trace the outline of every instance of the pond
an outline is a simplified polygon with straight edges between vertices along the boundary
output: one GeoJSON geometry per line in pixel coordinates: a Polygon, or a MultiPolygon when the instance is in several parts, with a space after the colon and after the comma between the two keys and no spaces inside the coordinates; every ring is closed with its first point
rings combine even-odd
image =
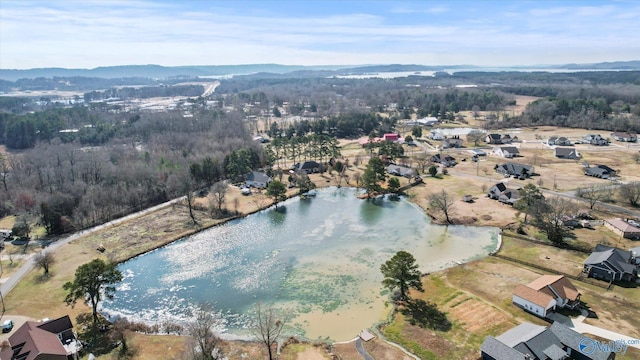
{"type": "Polygon", "coordinates": [[[101,304],[103,313],[159,325],[167,321],[181,322],[187,320],[190,309],[197,304],[206,303],[214,307],[224,321],[224,330],[227,334],[244,335],[248,316],[257,303],[272,303],[292,315],[287,332],[313,339],[347,340],[386,317],[388,294],[382,287],[380,265],[400,250],[408,251],[415,256],[422,272],[431,272],[485,256],[497,245],[498,230],[494,228],[433,225],[421,209],[403,198],[380,198],[368,201],[357,199],[357,190],[350,188],[328,188],[317,191],[315,197],[290,199],[273,208],[212,228],[126,262],[118,266],[125,278],[118,287],[115,299],[101,304]]]}

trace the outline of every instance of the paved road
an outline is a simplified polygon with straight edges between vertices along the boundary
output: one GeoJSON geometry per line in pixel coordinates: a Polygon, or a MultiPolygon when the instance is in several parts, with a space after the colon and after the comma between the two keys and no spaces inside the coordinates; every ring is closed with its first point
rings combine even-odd
{"type": "Polygon", "coordinates": [[[364,349],[362,339],[358,337],[355,342],[355,346],[358,353],[366,360],[375,360],[372,356],[368,354],[366,350],[364,349]]]}
{"type": "MultiPolygon", "coordinates": [[[[55,241],[41,251],[44,252],[52,252],[74,240],[75,240],[85,235],[98,231],[110,226],[118,224],[131,219],[157,210],[171,205],[185,198],[181,197],[152,207],[100,225],[87,229],[81,231],[55,241]]],[[[33,255],[26,260],[24,264],[0,285],[0,291],[2,296],[6,296],[24,276],[32,270],[35,265],[35,261],[33,255]]]]}

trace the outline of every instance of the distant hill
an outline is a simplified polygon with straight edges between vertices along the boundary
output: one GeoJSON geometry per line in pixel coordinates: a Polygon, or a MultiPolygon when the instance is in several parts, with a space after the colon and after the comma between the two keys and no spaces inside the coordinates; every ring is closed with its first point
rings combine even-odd
{"type": "Polygon", "coordinates": [[[269,64],[253,64],[249,65],[223,65],[201,66],[180,66],[168,67],[157,65],[135,65],[100,67],[92,69],[41,68],[24,70],[10,69],[0,69],[0,79],[11,81],[27,78],[80,77],[85,77],[113,79],[134,77],[158,79],[166,79],[180,77],[190,78],[208,76],[220,76],[236,74],[248,74],[264,72],[280,74],[303,70],[334,70],[344,68],[348,66],[304,66],[269,64]]]}
{"type": "MultiPolygon", "coordinates": [[[[471,65],[442,65],[438,66],[411,64],[400,64],[349,66],[344,65],[310,66],[269,64],[249,64],[245,65],[210,65],[176,66],[171,67],[156,65],[133,65],[100,67],[88,69],[43,68],[23,70],[11,69],[0,69],[0,79],[14,82],[20,79],[51,78],[69,78],[76,77],[114,79],[133,78],[162,79],[189,78],[215,76],[261,74],[257,77],[263,77],[287,74],[296,77],[320,77],[333,75],[378,73],[386,72],[427,71],[439,71],[445,69],[482,69],[483,67],[471,65]]],[[[635,61],[625,61],[584,64],[544,65],[544,69],[589,70],[640,70],[640,60],[635,61]]],[[[536,68],[534,65],[521,68],[536,68]]],[[[510,68],[517,70],[518,66],[510,68]]]]}
{"type": "Polygon", "coordinates": [[[640,60],[636,60],[634,61],[625,61],[607,62],[588,64],[571,64],[561,65],[556,68],[563,69],[588,70],[640,70],[640,60]]]}

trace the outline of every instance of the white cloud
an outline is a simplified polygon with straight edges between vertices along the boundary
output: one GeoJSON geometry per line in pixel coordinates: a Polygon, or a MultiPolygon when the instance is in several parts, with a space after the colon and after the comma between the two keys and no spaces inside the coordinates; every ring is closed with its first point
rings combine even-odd
{"type": "Polygon", "coordinates": [[[0,9],[0,68],[57,67],[91,67],[119,64],[144,64],[153,63],[165,65],[254,63],[321,64],[402,63],[447,64],[463,63],[492,64],[523,64],[603,61],[640,59],[640,8],[634,4],[612,3],[601,5],[571,7],[567,5],[543,8],[536,2],[483,10],[482,3],[473,2],[478,8],[468,12],[463,9],[450,10],[449,4],[415,2],[397,6],[390,10],[393,14],[406,14],[406,21],[390,21],[392,16],[382,11],[369,9],[363,1],[357,11],[307,13],[291,16],[286,13],[255,6],[243,13],[223,6],[226,2],[198,3],[198,9],[179,3],[161,3],[141,1],[75,2],[12,2],[0,9]],[[410,13],[432,14],[414,16],[410,13]]]}

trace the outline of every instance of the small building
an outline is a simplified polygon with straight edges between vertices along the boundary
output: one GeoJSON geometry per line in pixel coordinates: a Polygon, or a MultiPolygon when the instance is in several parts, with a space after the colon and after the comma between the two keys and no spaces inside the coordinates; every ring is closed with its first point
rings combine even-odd
{"type": "Polygon", "coordinates": [[[432,140],[443,140],[445,137],[441,132],[436,130],[432,130],[429,135],[428,138],[432,140]]]}
{"type": "Polygon", "coordinates": [[[622,219],[618,218],[608,219],[604,221],[604,226],[612,231],[621,237],[633,240],[640,240],[640,228],[622,219]]]}
{"type": "Polygon", "coordinates": [[[516,147],[510,146],[506,146],[504,147],[495,147],[493,151],[496,155],[506,158],[512,158],[517,157],[520,155],[519,151],[516,147]]]}
{"type": "Polygon", "coordinates": [[[617,248],[599,244],[584,262],[583,272],[589,277],[603,280],[611,282],[616,281],[635,281],[637,278],[637,268],[635,264],[635,260],[632,252],[617,248]]]}
{"type": "Polygon", "coordinates": [[[320,171],[321,169],[321,165],[315,161],[306,161],[302,163],[298,163],[294,164],[293,170],[296,172],[299,172],[307,174],[316,173],[320,171]]]}
{"type": "Polygon", "coordinates": [[[585,175],[606,179],[611,178],[616,176],[616,171],[609,167],[605,165],[596,165],[594,166],[585,168],[584,173],[585,175]]]}
{"type": "Polygon", "coordinates": [[[580,293],[567,278],[562,275],[545,275],[526,285],[518,285],[513,292],[512,303],[537,316],[544,318],[550,313],[558,309],[565,308],[573,309],[580,304],[580,293]]]}
{"type": "Polygon", "coordinates": [[[582,351],[584,344],[592,344],[594,340],[581,334],[559,322],[555,322],[549,327],[541,326],[525,322],[496,337],[488,336],[480,347],[482,360],[561,360],[566,359],[589,360],[614,360],[616,355],[613,348],[607,351],[594,351],[588,354],[582,351]]]}
{"type": "Polygon", "coordinates": [[[383,135],[383,141],[388,141],[395,142],[399,140],[399,135],[394,133],[388,133],[383,135]]]}
{"type": "Polygon", "coordinates": [[[439,120],[435,117],[426,117],[424,118],[415,120],[414,123],[414,124],[424,126],[434,126],[438,124],[439,122],[439,120]]]}
{"type": "Polygon", "coordinates": [[[398,176],[401,176],[409,178],[415,176],[416,174],[414,170],[408,167],[399,165],[392,164],[386,167],[386,169],[387,173],[398,176]]]}
{"type": "Polygon", "coordinates": [[[534,172],[533,166],[515,163],[510,163],[505,163],[500,165],[496,165],[495,171],[506,176],[514,176],[524,178],[529,178],[534,172]]]}
{"type": "Polygon", "coordinates": [[[637,134],[628,132],[613,132],[611,135],[612,138],[618,141],[623,142],[637,142],[638,140],[637,134]]]}
{"type": "Polygon", "coordinates": [[[484,150],[480,149],[469,149],[471,150],[467,150],[475,156],[486,156],[487,154],[484,150]]]}
{"type": "Polygon", "coordinates": [[[554,150],[554,154],[557,158],[566,159],[578,159],[580,156],[578,152],[575,148],[560,147],[556,147],[554,150]]]}
{"type": "Polygon", "coordinates": [[[258,188],[265,189],[272,180],[266,173],[257,171],[253,171],[245,176],[245,187],[253,187],[258,188]]]}
{"type": "Polygon", "coordinates": [[[69,358],[75,358],[82,347],[73,330],[73,326],[68,315],[60,318],[43,322],[27,321],[10,336],[8,340],[8,346],[0,348],[0,359],[37,360],[41,359],[54,360],[66,360],[69,358]]]}

